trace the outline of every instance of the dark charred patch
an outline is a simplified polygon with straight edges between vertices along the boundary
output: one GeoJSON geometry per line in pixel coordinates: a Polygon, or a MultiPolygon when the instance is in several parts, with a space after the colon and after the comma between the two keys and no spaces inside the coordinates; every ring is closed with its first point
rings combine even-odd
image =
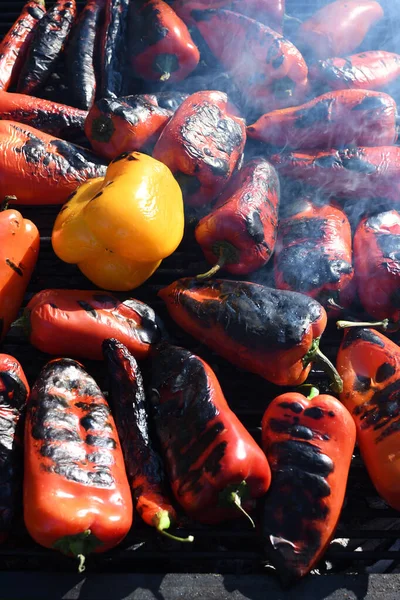
{"type": "Polygon", "coordinates": [[[306,409],[304,412],[304,416],[312,419],[319,420],[323,418],[324,416],[324,412],[322,408],[314,406],[316,407],[311,407],[306,409]]]}
{"type": "Polygon", "coordinates": [[[155,94],[155,97],[160,108],[165,109],[169,111],[175,112],[177,109],[188,96],[189,95],[184,93],[178,92],[160,92],[155,94]]]}
{"type": "Polygon", "coordinates": [[[266,60],[267,64],[271,63],[274,68],[279,68],[275,67],[273,63],[281,60],[282,56],[284,60],[284,55],[281,48],[281,43],[279,38],[275,37],[271,40],[267,53],[266,60]]]}
{"type": "MultiPolygon", "coordinates": [[[[130,323],[136,334],[142,343],[152,344],[158,342],[161,335],[158,327],[154,310],[143,302],[131,298],[123,302],[124,306],[131,308],[136,314],[140,316],[140,325],[136,324],[133,319],[130,323]]],[[[114,313],[116,316],[118,313],[114,313]]]]}
{"type": "Polygon", "coordinates": [[[152,2],[130,3],[129,16],[129,34],[132,40],[131,48],[132,56],[136,56],[144,52],[150,47],[155,45],[162,40],[168,35],[168,29],[163,24],[163,19],[159,9],[155,7],[152,2]]]}
{"type": "Polygon", "coordinates": [[[295,414],[299,414],[303,411],[303,407],[300,403],[296,402],[288,402],[286,401],[284,402],[279,403],[279,406],[283,408],[291,411],[295,413],[295,414]]]}
{"type": "Polygon", "coordinates": [[[91,409],[85,417],[81,418],[80,423],[82,427],[86,430],[92,430],[99,429],[97,430],[111,429],[111,425],[109,423],[110,412],[108,407],[100,405],[92,405],[91,409]]]}
{"type": "Polygon", "coordinates": [[[286,433],[291,436],[297,438],[307,440],[311,440],[314,435],[313,431],[309,428],[298,424],[294,424],[287,420],[281,419],[271,419],[269,422],[269,426],[272,431],[276,433],[286,433]]]}
{"type": "Polygon", "coordinates": [[[282,54],[273,60],[272,59],[271,65],[274,69],[278,69],[284,63],[285,59],[285,56],[282,52],[282,54]]]}
{"type": "Polygon", "coordinates": [[[103,191],[99,191],[91,200],[92,201],[102,196],[103,195],[103,191]]]}
{"type": "Polygon", "coordinates": [[[259,210],[255,210],[246,216],[245,221],[246,229],[251,238],[258,244],[259,244],[265,241],[265,237],[263,224],[261,219],[259,210]]]}
{"type": "Polygon", "coordinates": [[[342,162],[338,154],[334,154],[336,155],[327,155],[319,157],[314,160],[314,165],[320,168],[325,168],[330,169],[340,167],[338,168],[342,167],[342,162]]]}
{"type": "Polygon", "coordinates": [[[345,150],[341,155],[341,162],[343,167],[348,170],[368,175],[377,172],[377,166],[372,164],[365,160],[362,154],[358,151],[346,153],[345,150]]]}
{"type": "Polygon", "coordinates": [[[98,466],[109,466],[113,465],[115,461],[111,453],[102,451],[97,452],[89,453],[86,457],[88,461],[98,466]]]}
{"type": "Polygon", "coordinates": [[[285,464],[318,475],[322,477],[326,477],[333,471],[334,467],[332,460],[326,455],[321,452],[318,447],[308,442],[304,441],[287,440],[282,442],[275,442],[271,447],[269,453],[277,458],[278,463],[285,464]]]}
{"type": "Polygon", "coordinates": [[[375,380],[377,383],[381,383],[384,381],[388,379],[395,374],[396,370],[394,366],[389,363],[384,363],[376,370],[375,380]]]}
{"type": "Polygon", "coordinates": [[[22,269],[9,259],[6,259],[6,264],[18,275],[22,277],[23,276],[23,272],[22,269]]]}
{"type": "Polygon", "coordinates": [[[305,109],[298,110],[296,113],[296,117],[294,123],[295,127],[303,129],[304,128],[312,127],[313,125],[321,123],[328,123],[330,120],[330,112],[333,99],[325,99],[319,101],[309,108],[305,109]]]}
{"type": "Polygon", "coordinates": [[[44,14],[44,12],[43,8],[38,5],[36,6],[28,6],[27,9],[28,14],[35,19],[39,20],[40,19],[41,19],[44,14]]]}
{"type": "MultiPolygon", "coordinates": [[[[102,50],[105,58],[102,65],[100,97],[120,97],[124,95],[125,80],[128,76],[131,69],[130,62],[126,60],[128,55],[132,55],[129,51],[129,45],[128,30],[131,26],[129,8],[137,3],[130,3],[129,0],[110,0],[110,18],[104,29],[103,36],[102,50]]],[[[136,34],[132,34],[133,40],[138,39],[136,34]]]]}
{"type": "Polygon", "coordinates": [[[53,467],[52,470],[68,480],[73,481],[82,485],[98,487],[110,488],[115,482],[111,474],[106,470],[100,470],[93,472],[85,470],[74,464],[67,464],[61,463],[53,467]]]}
{"type": "Polygon", "coordinates": [[[329,410],[327,414],[328,414],[328,416],[332,418],[336,416],[335,415],[334,411],[329,410]]]}
{"type": "Polygon", "coordinates": [[[120,161],[128,157],[129,156],[129,152],[124,152],[122,153],[114,159],[113,158],[112,163],[115,163],[120,161]]]}
{"type": "Polygon", "coordinates": [[[225,441],[218,443],[207,458],[204,463],[204,468],[205,472],[210,473],[211,476],[215,477],[221,470],[221,462],[225,455],[226,450],[228,443],[225,441]]]}
{"type": "Polygon", "coordinates": [[[349,347],[358,341],[368,342],[379,347],[384,348],[385,346],[384,342],[381,339],[373,330],[366,328],[349,328],[346,333],[344,341],[342,343],[342,348],[345,349],[349,347]]]}
{"type": "Polygon", "coordinates": [[[354,410],[354,414],[360,419],[362,429],[372,428],[376,430],[384,428],[379,438],[383,439],[389,435],[392,430],[395,431],[395,427],[389,428],[395,423],[400,420],[400,380],[397,380],[385,387],[384,389],[376,391],[369,401],[357,406],[354,410]]]}
{"type": "Polygon", "coordinates": [[[97,312],[88,302],[84,301],[79,301],[78,299],[77,304],[92,316],[93,318],[98,319],[98,314],[97,312]]]}
{"type": "Polygon", "coordinates": [[[366,96],[363,100],[352,108],[352,111],[364,110],[367,111],[379,110],[383,110],[388,108],[388,103],[386,99],[382,96],[366,96]]]}
{"type": "Polygon", "coordinates": [[[94,446],[101,448],[115,449],[116,447],[116,443],[114,439],[109,437],[105,437],[93,435],[90,434],[86,436],[85,441],[87,445],[94,446]]]}
{"type": "Polygon", "coordinates": [[[361,393],[365,392],[369,390],[371,386],[371,379],[370,377],[366,377],[356,373],[355,376],[354,384],[353,385],[355,390],[361,393]]]}

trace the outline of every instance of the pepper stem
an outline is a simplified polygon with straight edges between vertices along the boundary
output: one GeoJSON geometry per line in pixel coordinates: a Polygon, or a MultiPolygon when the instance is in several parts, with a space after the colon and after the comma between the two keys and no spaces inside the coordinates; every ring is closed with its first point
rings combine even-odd
{"type": "Polygon", "coordinates": [[[242,506],[242,499],[249,495],[249,489],[245,480],[238,484],[233,484],[228,486],[220,492],[219,497],[219,504],[225,506],[233,506],[246,516],[252,525],[253,528],[255,528],[255,524],[252,518],[242,506]]]}
{"type": "Polygon", "coordinates": [[[182,542],[194,542],[194,538],[191,534],[186,538],[181,538],[170,533],[165,530],[171,526],[171,521],[167,510],[162,510],[156,514],[153,520],[153,524],[157,531],[163,535],[175,541],[182,542]]]}
{"type": "Polygon", "coordinates": [[[85,571],[85,561],[86,557],[82,554],[78,554],[77,557],[79,561],[78,571],[81,573],[85,571]]]}
{"type": "Polygon", "coordinates": [[[314,360],[322,369],[332,380],[332,387],[335,392],[340,394],[343,390],[343,382],[338,372],[333,364],[321,351],[318,346],[315,355],[314,360]]]}
{"type": "Polygon", "coordinates": [[[381,327],[385,332],[388,328],[390,323],[389,319],[385,319],[377,322],[356,322],[341,320],[337,321],[336,325],[338,329],[341,329],[357,327],[381,327]]]}
{"type": "Polygon", "coordinates": [[[73,556],[79,560],[78,570],[81,574],[85,569],[85,563],[86,555],[94,551],[97,547],[102,545],[102,542],[88,529],[81,533],[62,537],[53,544],[53,547],[68,556],[73,556]]]}
{"type": "Polygon", "coordinates": [[[165,53],[157,56],[153,64],[153,69],[160,74],[159,80],[164,82],[170,80],[171,74],[179,69],[179,61],[176,55],[172,54],[165,53]]]}
{"type": "Polygon", "coordinates": [[[309,400],[311,400],[319,395],[319,389],[313,385],[311,384],[304,384],[300,386],[299,385],[298,391],[302,394],[302,390],[309,389],[309,394],[305,397],[309,400]]]}
{"type": "Polygon", "coordinates": [[[213,253],[218,257],[217,263],[210,269],[205,273],[197,275],[196,278],[201,280],[209,278],[216,274],[226,263],[233,263],[238,262],[239,258],[239,252],[236,247],[232,244],[228,242],[224,241],[220,241],[213,244],[212,249],[213,253]]]}
{"type": "Polygon", "coordinates": [[[0,210],[1,212],[7,210],[10,202],[12,203],[16,201],[17,201],[17,197],[14,195],[8,195],[6,196],[5,196],[3,201],[0,205],[0,210]]]}
{"type": "Polygon", "coordinates": [[[255,524],[252,518],[243,507],[241,503],[241,498],[238,492],[232,492],[230,502],[240,511],[247,517],[251,524],[253,528],[255,528],[255,524]]]}

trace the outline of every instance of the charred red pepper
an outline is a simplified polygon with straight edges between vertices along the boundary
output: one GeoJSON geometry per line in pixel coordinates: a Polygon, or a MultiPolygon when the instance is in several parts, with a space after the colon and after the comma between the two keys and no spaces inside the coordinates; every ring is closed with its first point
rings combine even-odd
{"type": "Polygon", "coordinates": [[[51,289],[38,292],[28,303],[21,323],[29,333],[30,343],[43,352],[55,355],[65,355],[102,360],[102,343],[106,338],[117,337],[138,358],[144,358],[148,355],[151,345],[159,340],[159,330],[154,311],[147,305],[137,300],[130,298],[122,302],[108,292],[96,290],[84,291],[80,290],[51,289]]]}
{"type": "Polygon", "coordinates": [[[156,347],[152,356],[151,402],[155,427],[161,446],[173,491],[177,500],[190,516],[203,523],[215,523],[240,516],[242,512],[253,509],[255,499],[265,494],[270,484],[270,469],[265,455],[228,405],[214,372],[204,361],[185,349],[163,343],[156,347]]]}
{"type": "Polygon", "coordinates": [[[159,454],[155,451],[149,430],[149,412],[141,373],[135,359],[125,346],[115,339],[105,339],[102,346],[107,366],[110,383],[111,403],[123,451],[128,478],[132,490],[134,503],[136,510],[145,523],[155,528],[161,533],[177,541],[193,541],[192,535],[185,539],[179,538],[170,534],[167,529],[176,522],[177,516],[166,489],[166,476],[163,463],[159,454]]]}
{"type": "Polygon", "coordinates": [[[356,438],[356,430],[352,417],[344,406],[334,396],[320,395],[316,388],[312,388],[309,397],[295,392],[285,393],[275,398],[265,412],[262,422],[262,444],[272,470],[272,484],[263,504],[262,531],[265,550],[274,565],[283,584],[288,585],[307,574],[317,563],[325,551],[335,531],[344,500],[348,475],[356,438]]]}
{"type": "Polygon", "coordinates": [[[400,461],[399,457],[400,435],[400,347],[375,329],[357,328],[346,330],[337,358],[337,367],[343,380],[343,390],[340,399],[352,415],[356,425],[358,445],[364,462],[374,486],[385,501],[396,510],[400,510],[400,461]]]}
{"type": "Polygon", "coordinates": [[[113,97],[117,97],[122,96],[125,92],[125,87],[128,76],[128,65],[129,61],[128,56],[128,32],[129,0],[106,0],[105,22],[102,29],[100,46],[101,54],[101,67],[100,98],[113,97]]]}
{"type": "Polygon", "coordinates": [[[352,89],[377,90],[386,88],[400,77],[400,55],[395,53],[380,50],[378,51],[366,51],[359,54],[352,55],[342,58],[336,57],[317,62],[310,66],[310,77],[313,81],[335,90],[339,90],[348,88],[352,89]]]}
{"type": "Polygon", "coordinates": [[[132,500],[117,432],[110,410],[104,397],[96,383],[80,364],[72,360],[63,358],[50,361],[42,370],[33,387],[28,405],[25,432],[24,517],[28,531],[35,541],[44,546],[78,558],[82,571],[85,557],[89,552],[103,552],[119,544],[131,528],[133,516],[132,500]]]}
{"type": "MultiPolygon", "coordinates": [[[[112,99],[104,98],[95,103],[88,115],[85,125],[85,131],[93,149],[100,155],[111,160],[115,158],[124,152],[138,151],[143,149],[150,150],[158,138],[174,111],[168,108],[162,108],[159,103],[157,95],[149,94],[145,95],[135,95],[112,99]]],[[[171,93],[170,97],[171,101],[175,99],[177,103],[184,100],[188,95],[171,93]]]]}
{"type": "Polygon", "coordinates": [[[31,42],[33,33],[38,21],[45,15],[44,0],[28,0],[24,6],[20,15],[0,43],[0,90],[7,90],[11,84],[17,80],[31,42]]]}
{"type": "Polygon", "coordinates": [[[200,58],[199,50],[193,41],[186,25],[171,7],[162,0],[142,0],[138,2],[131,2],[129,12],[129,18],[131,42],[130,47],[131,60],[135,75],[145,80],[177,82],[186,78],[198,65],[200,58]]]}
{"type": "Polygon", "coordinates": [[[319,9],[311,18],[302,23],[298,31],[297,42],[300,48],[310,52],[314,57],[322,59],[330,57],[343,55],[353,51],[361,44],[371,27],[384,17],[384,12],[380,3],[372,0],[336,0],[319,9]]]}
{"type": "Polygon", "coordinates": [[[72,105],[85,110],[90,109],[94,101],[96,89],[95,58],[96,43],[96,33],[104,16],[106,0],[88,0],[72,30],[68,43],[65,62],[66,68],[66,81],[72,105]]]}
{"type": "Polygon", "coordinates": [[[13,524],[13,519],[18,503],[18,496],[22,487],[23,465],[22,436],[21,425],[27,399],[30,393],[29,386],[20,364],[14,357],[4,354],[0,354],[0,408],[1,420],[0,443],[0,488],[1,492],[0,509],[1,516],[0,525],[0,542],[4,541],[8,536],[13,524]]]}
{"type": "Polygon", "coordinates": [[[328,204],[320,206],[308,199],[303,199],[293,204],[285,218],[280,220],[274,259],[275,284],[277,288],[304,293],[318,300],[327,310],[329,315],[337,305],[345,307],[351,305],[353,288],[351,285],[354,273],[352,262],[352,237],[350,224],[346,215],[341,209],[328,204]]]}
{"type": "Polygon", "coordinates": [[[41,18],[35,30],[27,52],[26,58],[20,72],[17,89],[18,92],[30,95],[34,95],[46,81],[56,66],[58,58],[63,49],[76,15],[76,5],[75,0],[57,0],[50,10],[41,18]]]}
{"type": "Polygon", "coordinates": [[[338,197],[357,198],[363,197],[368,198],[384,197],[398,201],[399,197],[400,175],[400,148],[396,146],[368,147],[357,146],[338,150],[333,149],[322,151],[302,151],[283,153],[271,156],[269,160],[275,165],[281,175],[304,182],[308,185],[323,189],[324,193],[329,193],[338,197]]]}
{"type": "Polygon", "coordinates": [[[207,204],[217,197],[231,177],[245,146],[246,136],[244,120],[237,116],[236,110],[231,106],[225,93],[216,91],[195,92],[185,100],[165,127],[154,148],[153,157],[167,165],[180,183],[186,204],[198,206],[207,204]]]}
{"type": "Polygon", "coordinates": [[[298,104],[303,101],[308,83],[308,69],[303,57],[294,45],[280,34],[255,20],[231,11],[221,9],[215,10],[190,11],[191,16],[210,50],[221,64],[231,75],[252,109],[260,113],[275,109],[298,104]]]}
{"type": "Polygon", "coordinates": [[[320,338],[327,324],[327,316],[325,310],[317,301],[299,293],[272,289],[255,283],[221,280],[210,280],[206,282],[188,278],[179,280],[159,292],[159,296],[166,302],[170,316],[186,331],[236,366],[257,374],[278,385],[298,385],[306,380],[313,361],[320,361],[334,379],[337,390],[341,388],[341,382],[333,366],[319,349],[320,338]]]}
{"type": "Polygon", "coordinates": [[[275,170],[266,160],[259,158],[250,161],[233,177],[212,211],[200,221],[195,230],[196,239],[203,251],[208,262],[215,265],[209,272],[199,277],[203,278],[214,274],[222,267],[228,272],[236,274],[244,274],[252,272],[267,263],[274,250],[277,230],[280,193],[279,179],[275,170]]]}
{"type": "Polygon", "coordinates": [[[302,105],[274,111],[263,115],[253,124],[247,127],[247,133],[249,137],[274,145],[294,149],[299,148],[306,149],[310,148],[327,149],[347,146],[351,144],[363,146],[381,146],[394,144],[397,138],[397,110],[396,103],[392,97],[385,93],[363,90],[350,89],[326,93],[302,105]]]}
{"type": "Polygon", "coordinates": [[[30,126],[11,121],[0,120],[0,197],[11,196],[17,196],[13,203],[37,205],[46,204],[63,204],[71,193],[74,193],[77,187],[89,179],[104,176],[106,171],[106,165],[104,161],[89,151],[81,147],[44,133],[30,126]]]}

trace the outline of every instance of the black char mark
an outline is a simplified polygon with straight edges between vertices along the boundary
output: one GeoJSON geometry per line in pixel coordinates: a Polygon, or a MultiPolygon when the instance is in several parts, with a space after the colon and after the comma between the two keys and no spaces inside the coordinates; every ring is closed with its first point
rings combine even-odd
{"type": "Polygon", "coordinates": [[[369,218],[365,223],[365,227],[373,230],[378,245],[382,253],[382,257],[389,261],[397,263],[397,266],[400,270],[400,235],[393,232],[393,230],[389,233],[383,233],[381,229],[385,219],[390,212],[391,211],[380,213],[369,218]]]}
{"type": "Polygon", "coordinates": [[[128,76],[129,67],[128,34],[129,4],[134,5],[134,2],[130,3],[129,0],[111,0],[107,2],[106,15],[106,24],[104,31],[102,54],[103,54],[101,84],[101,98],[122,96],[124,92],[125,80],[128,76]]]}
{"type": "Polygon", "coordinates": [[[98,314],[94,307],[89,304],[88,302],[84,301],[77,301],[77,304],[86,312],[90,314],[93,318],[98,319],[98,314]]]}
{"type": "Polygon", "coordinates": [[[6,264],[18,275],[22,277],[23,276],[23,272],[22,269],[9,259],[6,259],[6,264]]]}
{"type": "Polygon", "coordinates": [[[342,348],[345,349],[349,347],[358,341],[368,342],[379,347],[384,348],[385,344],[379,336],[371,330],[366,328],[359,328],[351,328],[347,330],[344,340],[342,343],[342,348]]]}
{"type": "Polygon", "coordinates": [[[224,429],[223,423],[217,419],[218,411],[213,402],[207,376],[199,359],[184,349],[163,344],[158,346],[153,358],[152,381],[152,392],[151,400],[156,430],[163,449],[170,476],[179,482],[178,494],[202,491],[203,479],[208,474],[215,476],[221,469],[221,461],[225,453],[226,444],[219,442],[219,436],[224,429]],[[211,446],[212,450],[206,459],[200,460],[211,446]],[[167,400],[159,402],[159,398],[164,396],[167,400]],[[196,467],[192,466],[201,461],[196,467]]]}
{"type": "Polygon", "coordinates": [[[360,419],[362,430],[373,428],[375,431],[382,430],[376,439],[377,443],[385,439],[390,435],[400,430],[400,380],[396,380],[381,390],[376,391],[369,401],[357,406],[354,410],[354,414],[360,419]]]}
{"type": "Polygon", "coordinates": [[[245,222],[247,231],[251,238],[258,244],[265,242],[264,227],[258,210],[254,210],[254,211],[246,216],[245,222]]]}
{"type": "Polygon", "coordinates": [[[375,380],[377,383],[381,383],[394,375],[396,371],[395,367],[389,363],[384,362],[379,368],[378,368],[375,376],[375,380]]]}
{"type": "Polygon", "coordinates": [[[140,325],[137,325],[133,319],[129,321],[136,333],[142,343],[151,344],[158,342],[160,340],[161,334],[159,327],[158,327],[156,315],[153,309],[146,304],[130,297],[122,303],[136,313],[140,318],[140,325]]]}
{"type": "Polygon", "coordinates": [[[333,100],[331,99],[323,99],[315,103],[312,107],[299,110],[295,113],[296,117],[294,123],[295,127],[302,129],[310,127],[316,124],[328,124],[330,120],[331,107],[333,100]]]}
{"type": "Polygon", "coordinates": [[[299,414],[303,411],[303,407],[300,403],[296,402],[289,402],[285,401],[280,403],[279,406],[283,408],[291,411],[295,413],[295,414],[299,414]]]}
{"type": "Polygon", "coordinates": [[[153,2],[131,2],[129,13],[129,27],[131,42],[131,56],[137,56],[148,49],[150,47],[155,45],[168,35],[168,29],[163,26],[160,11],[154,7],[153,2]]]}

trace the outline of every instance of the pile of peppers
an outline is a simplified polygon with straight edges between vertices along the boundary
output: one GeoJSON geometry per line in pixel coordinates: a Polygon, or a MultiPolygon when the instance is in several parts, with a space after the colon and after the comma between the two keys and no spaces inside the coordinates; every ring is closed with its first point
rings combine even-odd
{"type": "Polygon", "coordinates": [[[0,408],[5,427],[0,428],[0,543],[12,538],[22,496],[26,529],[36,543],[75,558],[81,572],[90,553],[102,553],[124,543],[141,522],[175,543],[196,543],[193,535],[179,531],[238,519],[258,532],[263,559],[273,565],[283,586],[291,585],[317,567],[335,533],[346,494],[348,476],[356,443],[377,494],[392,508],[400,510],[400,348],[397,344],[400,325],[400,155],[395,87],[400,83],[400,55],[371,43],[378,24],[388,16],[376,0],[333,0],[302,21],[286,12],[285,0],[142,0],[88,0],[79,12],[75,0],[26,0],[20,15],[0,44],[0,344],[0,408]],[[220,357],[222,362],[282,388],[271,401],[263,401],[260,440],[254,438],[241,421],[228,387],[203,357],[205,346],[220,357]],[[55,205],[51,244],[60,271],[80,272],[87,289],[41,289],[40,225],[24,217],[25,205],[55,205]],[[31,365],[9,354],[15,330],[41,355],[42,370],[24,375],[31,365]],[[92,376],[93,360],[107,376],[105,391],[92,376]],[[176,250],[184,267],[178,280],[171,273],[176,250]],[[328,344],[326,330],[337,325],[336,345],[328,344]],[[318,391],[314,366],[324,371],[318,391]],[[140,300],[142,289],[153,299],[148,304],[140,300]],[[185,346],[175,344],[178,329],[185,346]]]}

